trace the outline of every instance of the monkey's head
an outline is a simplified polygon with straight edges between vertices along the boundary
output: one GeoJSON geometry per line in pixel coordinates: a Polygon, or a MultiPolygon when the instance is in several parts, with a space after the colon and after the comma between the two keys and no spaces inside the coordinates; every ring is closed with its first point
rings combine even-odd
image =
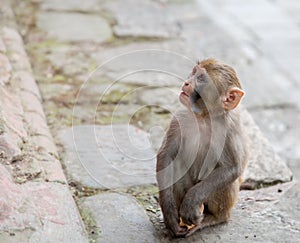
{"type": "Polygon", "coordinates": [[[244,95],[244,91],[242,90],[240,82],[234,69],[228,65],[220,62],[214,59],[207,59],[197,63],[188,79],[184,83],[182,87],[182,91],[179,96],[180,102],[193,112],[203,115],[214,113],[216,114],[221,111],[228,111],[237,107],[244,95]]]}

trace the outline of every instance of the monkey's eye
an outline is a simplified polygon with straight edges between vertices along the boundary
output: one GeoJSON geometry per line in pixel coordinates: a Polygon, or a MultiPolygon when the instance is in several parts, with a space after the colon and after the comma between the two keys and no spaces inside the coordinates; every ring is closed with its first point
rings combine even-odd
{"type": "Polygon", "coordinates": [[[207,74],[203,73],[195,75],[196,82],[202,84],[207,84],[209,80],[209,78],[207,74]]]}
{"type": "Polygon", "coordinates": [[[195,76],[197,82],[203,82],[205,78],[204,75],[205,74],[199,74],[195,76]]]}

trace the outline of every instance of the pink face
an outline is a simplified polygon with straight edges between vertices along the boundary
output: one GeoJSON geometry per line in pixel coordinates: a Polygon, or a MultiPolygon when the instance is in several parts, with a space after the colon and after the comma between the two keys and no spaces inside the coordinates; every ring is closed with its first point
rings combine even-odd
{"type": "MultiPolygon", "coordinates": [[[[183,83],[179,97],[180,102],[184,105],[189,109],[195,111],[195,106],[210,105],[217,106],[214,104],[220,104],[224,110],[231,110],[235,108],[239,104],[241,100],[244,95],[244,91],[237,87],[230,87],[226,90],[220,95],[214,83],[215,82],[211,82],[210,78],[205,68],[198,64],[193,69],[191,76],[183,83]],[[191,102],[195,102],[195,92],[197,93],[196,99],[201,97],[201,102],[196,104],[191,102]],[[196,91],[194,90],[196,86],[196,91]],[[206,102],[205,104],[202,102],[206,102]]],[[[201,110],[204,107],[200,107],[201,110]]]]}
{"type": "Polygon", "coordinates": [[[191,76],[186,80],[182,86],[182,90],[179,96],[179,98],[180,102],[188,108],[191,108],[191,101],[190,97],[192,94],[196,85],[195,82],[199,82],[199,79],[203,76],[201,75],[206,74],[206,72],[205,68],[201,67],[200,65],[196,65],[193,69],[191,76]]]}
{"type": "Polygon", "coordinates": [[[184,82],[181,89],[182,90],[179,96],[179,98],[180,102],[188,108],[192,107],[191,106],[190,96],[192,93],[194,89],[194,83],[192,78],[191,78],[184,82]]]}

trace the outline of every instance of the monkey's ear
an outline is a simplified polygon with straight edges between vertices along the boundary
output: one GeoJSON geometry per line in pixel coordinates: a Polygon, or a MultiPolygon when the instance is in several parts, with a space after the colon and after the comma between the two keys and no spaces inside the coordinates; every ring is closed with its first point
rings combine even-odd
{"type": "Polygon", "coordinates": [[[239,88],[235,87],[233,87],[228,90],[223,98],[222,103],[224,109],[229,110],[236,108],[240,102],[245,93],[244,91],[239,88]]]}

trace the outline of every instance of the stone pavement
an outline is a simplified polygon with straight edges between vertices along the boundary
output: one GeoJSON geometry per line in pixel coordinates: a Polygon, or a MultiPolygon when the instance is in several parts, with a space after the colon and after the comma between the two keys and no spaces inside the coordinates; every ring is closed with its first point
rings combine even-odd
{"type": "Polygon", "coordinates": [[[32,73],[31,66],[24,48],[22,39],[18,32],[14,15],[8,2],[1,0],[0,11],[0,80],[0,166],[0,242],[64,242],[73,241],[88,242],[87,234],[78,211],[68,187],[67,182],[58,159],[58,154],[46,122],[46,118],[41,103],[42,99],[32,73]]]}
{"type": "Polygon", "coordinates": [[[2,0],[0,7],[0,125],[1,173],[0,182],[3,189],[0,193],[0,242],[186,242],[297,242],[300,235],[300,222],[299,185],[296,180],[289,182],[293,174],[299,180],[300,159],[298,134],[300,118],[297,61],[299,34],[299,17],[296,10],[300,5],[297,1],[253,1],[243,4],[235,0],[189,1],[160,1],[46,0],[2,0]],[[247,93],[244,103],[251,115],[243,108],[243,122],[252,141],[250,163],[245,176],[253,191],[242,191],[229,223],[204,230],[187,239],[171,239],[165,231],[157,199],[157,188],[155,184],[155,152],[158,148],[171,115],[179,106],[177,95],[182,81],[189,73],[196,60],[213,56],[233,65],[237,70],[247,93]]]}

